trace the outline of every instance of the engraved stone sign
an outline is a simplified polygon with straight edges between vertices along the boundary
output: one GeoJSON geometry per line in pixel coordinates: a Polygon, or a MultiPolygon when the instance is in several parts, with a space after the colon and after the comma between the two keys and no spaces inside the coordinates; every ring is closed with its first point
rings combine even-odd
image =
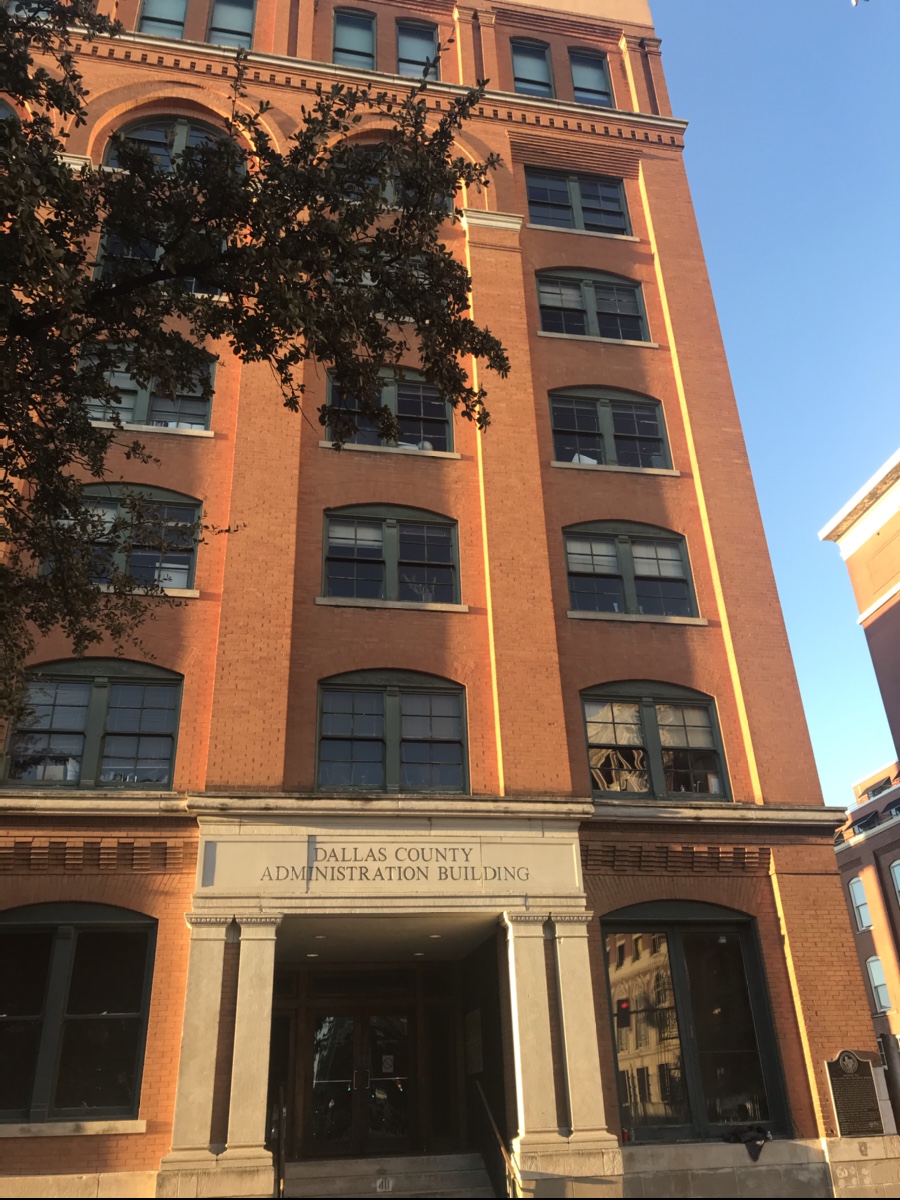
{"type": "Polygon", "coordinates": [[[836,1059],[826,1062],[835,1110],[841,1136],[883,1135],[884,1131],[874,1080],[872,1064],[849,1050],[842,1050],[836,1059]]]}

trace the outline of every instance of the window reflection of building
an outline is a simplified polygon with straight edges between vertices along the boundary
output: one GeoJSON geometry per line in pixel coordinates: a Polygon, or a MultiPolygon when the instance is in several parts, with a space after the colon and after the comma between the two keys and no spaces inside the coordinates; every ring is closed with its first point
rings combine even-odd
{"type": "Polygon", "coordinates": [[[729,1125],[769,1123],[771,1116],[740,931],[735,928],[675,927],[667,932],[607,934],[608,975],[615,1026],[621,1121],[629,1138],[654,1137],[654,1127],[683,1127],[684,1136],[714,1136],[729,1125]]]}

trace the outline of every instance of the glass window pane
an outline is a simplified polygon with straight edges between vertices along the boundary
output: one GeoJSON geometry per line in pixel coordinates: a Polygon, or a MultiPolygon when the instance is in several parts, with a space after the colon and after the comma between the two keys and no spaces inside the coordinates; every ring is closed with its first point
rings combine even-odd
{"type": "Polygon", "coordinates": [[[547,49],[543,46],[512,42],[512,49],[514,80],[514,90],[518,93],[548,97],[553,95],[547,49]]]}
{"type": "Polygon", "coordinates": [[[551,405],[554,443],[554,456],[557,461],[596,464],[605,462],[603,440],[600,431],[597,401],[576,399],[554,398],[551,405]]]}
{"type": "Polygon", "coordinates": [[[408,382],[397,383],[397,419],[400,430],[398,446],[423,450],[447,451],[452,449],[450,438],[450,418],[447,404],[437,389],[428,385],[408,382]]]}
{"type": "Polygon", "coordinates": [[[599,57],[571,52],[570,56],[575,100],[580,103],[611,108],[612,100],[606,68],[605,60],[599,57]]]}
{"type": "Polygon", "coordinates": [[[80,930],[77,935],[76,949],[66,1009],[68,1015],[139,1014],[142,1007],[145,980],[148,932],[135,932],[100,930],[80,930]]]}
{"type": "Polygon", "coordinates": [[[134,1106],[138,1059],[142,1028],[142,1017],[69,1019],[64,1022],[53,1107],[57,1110],[132,1110],[134,1106]]]}
{"type": "Polygon", "coordinates": [[[688,1125],[690,1117],[684,1073],[683,1054],[677,1017],[668,938],[661,932],[620,935],[608,935],[606,939],[607,973],[612,1012],[616,1015],[616,1042],[621,1122],[624,1127],[638,1131],[658,1126],[688,1125]]]}
{"type": "Polygon", "coordinates": [[[581,284],[575,281],[542,277],[539,281],[539,300],[543,330],[549,332],[560,332],[583,336],[587,334],[586,314],[584,310],[584,300],[581,284]]]}
{"type": "Polygon", "coordinates": [[[43,1010],[46,986],[53,940],[53,931],[49,929],[7,930],[0,931],[0,1019],[19,1017],[39,1017],[43,1010]]]}
{"type": "MultiPolygon", "coordinates": [[[[436,30],[432,27],[400,23],[398,27],[398,75],[423,76],[427,62],[436,59],[436,30]]],[[[436,63],[428,71],[429,78],[438,78],[436,63]]]]}
{"type": "Polygon", "coordinates": [[[334,39],[333,62],[363,69],[375,69],[374,41],[374,17],[346,12],[336,12],[334,18],[334,39]]]}
{"type": "Polygon", "coordinates": [[[252,43],[254,8],[254,0],[213,0],[212,14],[207,41],[213,44],[237,47],[250,48],[252,43]]]}
{"type": "Polygon", "coordinates": [[[769,1113],[739,934],[724,932],[686,932],[682,938],[687,970],[695,1041],[703,1087],[707,1119],[714,1124],[750,1124],[768,1120],[769,1113]]]}
{"type": "Polygon", "coordinates": [[[187,0],[144,0],[137,30],[143,33],[179,39],[183,37],[187,0]]]}
{"type": "Polygon", "coordinates": [[[529,210],[529,218],[532,223],[553,226],[560,228],[573,228],[575,223],[568,182],[565,176],[557,175],[532,168],[526,168],[526,181],[529,210]]]}
{"type": "Polygon", "coordinates": [[[582,177],[578,179],[584,228],[589,231],[623,235],[629,233],[621,184],[587,177],[582,177]]]}

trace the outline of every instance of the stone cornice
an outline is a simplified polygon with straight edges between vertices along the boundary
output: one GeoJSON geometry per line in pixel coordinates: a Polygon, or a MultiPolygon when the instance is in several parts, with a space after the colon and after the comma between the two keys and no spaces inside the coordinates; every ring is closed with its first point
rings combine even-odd
{"type": "Polygon", "coordinates": [[[594,804],[590,824],[608,823],[617,824],[671,824],[740,826],[791,827],[801,826],[812,831],[832,833],[847,817],[844,809],[820,806],[764,805],[741,803],[705,803],[602,801],[594,804]]]}

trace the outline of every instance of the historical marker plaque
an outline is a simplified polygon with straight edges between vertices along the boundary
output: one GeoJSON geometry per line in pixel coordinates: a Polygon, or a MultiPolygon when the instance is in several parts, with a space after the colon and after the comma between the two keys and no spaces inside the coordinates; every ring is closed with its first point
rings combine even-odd
{"type": "Polygon", "coordinates": [[[883,1135],[884,1131],[874,1080],[872,1064],[849,1050],[843,1050],[836,1059],[826,1062],[837,1119],[841,1136],[883,1135]]]}

